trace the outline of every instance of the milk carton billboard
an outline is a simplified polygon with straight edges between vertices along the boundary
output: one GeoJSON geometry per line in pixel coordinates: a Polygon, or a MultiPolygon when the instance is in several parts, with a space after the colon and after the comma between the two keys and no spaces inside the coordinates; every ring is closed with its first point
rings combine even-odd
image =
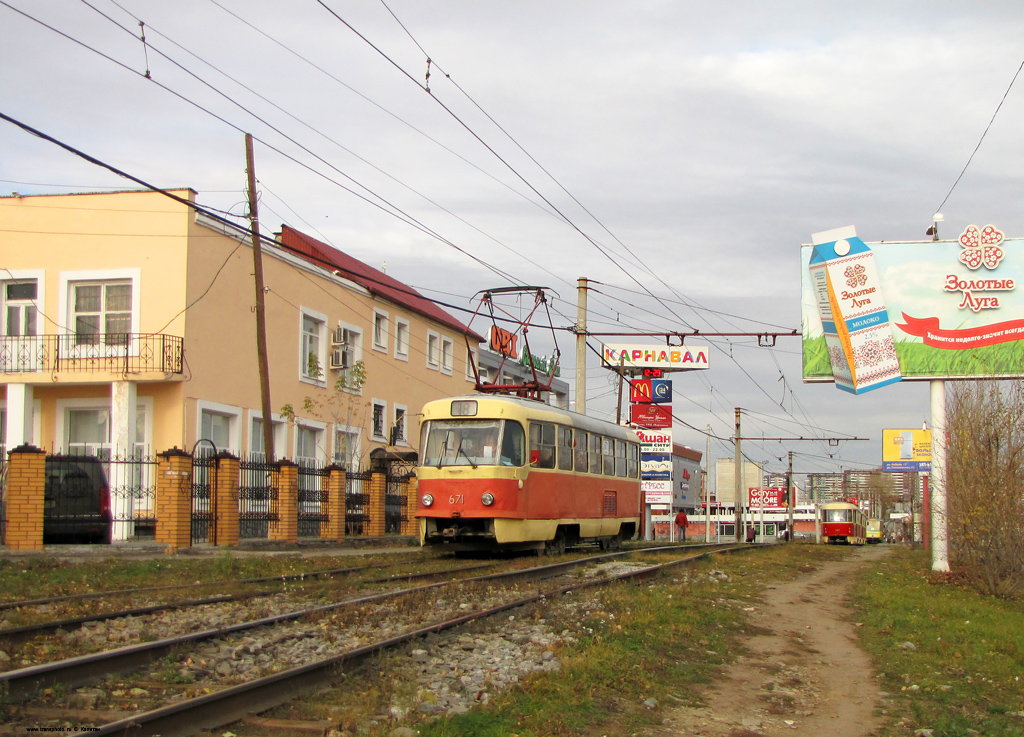
{"type": "Polygon", "coordinates": [[[811,287],[816,301],[836,387],[857,394],[900,381],[902,377],[889,317],[872,251],[856,234],[855,228],[851,226],[815,234],[812,238],[812,249],[808,269],[811,287]]]}

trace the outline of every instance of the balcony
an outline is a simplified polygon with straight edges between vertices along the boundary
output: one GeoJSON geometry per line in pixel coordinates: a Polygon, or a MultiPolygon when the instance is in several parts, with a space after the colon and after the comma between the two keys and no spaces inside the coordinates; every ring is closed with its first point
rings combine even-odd
{"type": "Polygon", "coordinates": [[[0,336],[0,375],[50,373],[55,379],[60,375],[100,374],[121,376],[155,374],[154,378],[170,375],[183,375],[183,339],[177,336],[158,334],[111,333],[86,335],[68,334],[54,334],[34,336],[0,336]]]}

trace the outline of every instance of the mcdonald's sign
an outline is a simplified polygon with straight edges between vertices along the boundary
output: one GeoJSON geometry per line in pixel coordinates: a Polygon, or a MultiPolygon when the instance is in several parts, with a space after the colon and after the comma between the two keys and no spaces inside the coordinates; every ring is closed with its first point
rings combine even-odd
{"type": "Polygon", "coordinates": [[[630,381],[631,391],[631,403],[656,404],[672,402],[672,389],[671,380],[663,379],[639,379],[630,381]]]}

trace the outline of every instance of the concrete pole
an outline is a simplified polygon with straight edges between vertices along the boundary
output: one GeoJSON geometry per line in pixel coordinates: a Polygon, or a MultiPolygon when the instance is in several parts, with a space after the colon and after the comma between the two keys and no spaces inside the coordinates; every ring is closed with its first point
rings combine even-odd
{"type": "Polygon", "coordinates": [[[788,500],[787,542],[792,542],[793,538],[794,513],[794,509],[796,502],[796,493],[794,492],[793,473],[793,452],[789,450],[788,456],[787,492],[788,500]]]}
{"type": "Polygon", "coordinates": [[[710,463],[711,457],[711,427],[709,424],[707,427],[705,465],[706,469],[704,482],[705,508],[705,539],[707,543],[711,541],[710,523],[711,519],[710,485],[711,477],[711,467],[710,463]]]}
{"type": "Polygon", "coordinates": [[[734,499],[735,521],[735,541],[739,543],[745,540],[745,532],[742,528],[742,520],[741,516],[743,499],[741,494],[742,480],[741,446],[740,441],[741,436],[740,429],[740,408],[735,408],[734,469],[734,499]]]}
{"type": "Polygon", "coordinates": [[[945,382],[941,380],[930,381],[932,442],[932,460],[930,484],[931,510],[932,571],[946,572],[950,570],[948,559],[946,466],[946,415],[945,382]]]}
{"type": "Polygon", "coordinates": [[[577,330],[576,341],[576,373],[575,410],[580,414],[586,414],[586,350],[587,297],[588,279],[580,277],[578,282],[577,330]]]}

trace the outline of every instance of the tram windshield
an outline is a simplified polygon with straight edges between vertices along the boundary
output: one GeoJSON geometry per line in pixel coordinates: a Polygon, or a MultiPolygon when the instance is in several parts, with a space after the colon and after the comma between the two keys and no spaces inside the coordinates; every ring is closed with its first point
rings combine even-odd
{"type": "Polygon", "coordinates": [[[523,466],[524,460],[525,434],[521,425],[515,421],[476,419],[460,419],[456,420],[435,420],[427,422],[423,434],[422,465],[440,468],[446,466],[523,466]]]}
{"type": "Polygon", "coordinates": [[[830,509],[825,511],[825,522],[851,522],[851,510],[847,509],[830,509]]]}

